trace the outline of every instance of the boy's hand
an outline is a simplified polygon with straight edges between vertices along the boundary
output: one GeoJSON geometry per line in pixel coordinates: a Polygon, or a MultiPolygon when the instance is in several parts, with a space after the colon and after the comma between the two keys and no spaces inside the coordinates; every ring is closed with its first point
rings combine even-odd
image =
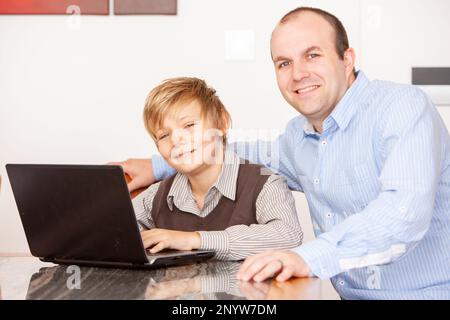
{"type": "Polygon", "coordinates": [[[189,250],[194,250],[199,248],[201,243],[200,235],[196,232],[188,232],[154,228],[150,230],[141,232],[141,235],[143,242],[145,248],[154,247],[149,251],[152,253],[156,253],[164,249],[189,250]]]}
{"type": "Polygon", "coordinates": [[[153,171],[152,163],[151,159],[129,159],[122,162],[109,162],[108,165],[119,165],[123,167],[124,172],[130,176],[132,180],[128,184],[128,188],[130,192],[138,189],[147,187],[155,182],[153,171]]]}

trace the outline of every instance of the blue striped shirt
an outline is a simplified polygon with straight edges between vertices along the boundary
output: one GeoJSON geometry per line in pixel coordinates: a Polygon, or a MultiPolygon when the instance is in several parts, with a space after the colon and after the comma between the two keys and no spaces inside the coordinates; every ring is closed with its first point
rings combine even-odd
{"type": "MultiPolygon", "coordinates": [[[[336,290],[344,299],[450,299],[450,136],[436,108],[427,96],[417,87],[382,81],[371,81],[360,71],[355,81],[323,124],[323,133],[317,133],[302,115],[289,121],[284,133],[275,140],[231,144],[239,155],[253,162],[262,164],[284,176],[292,190],[304,192],[308,202],[316,239],[293,250],[304,259],[315,275],[323,279],[330,278],[336,290]]],[[[172,171],[156,156],[153,160],[155,175],[159,177],[172,171]]]]}

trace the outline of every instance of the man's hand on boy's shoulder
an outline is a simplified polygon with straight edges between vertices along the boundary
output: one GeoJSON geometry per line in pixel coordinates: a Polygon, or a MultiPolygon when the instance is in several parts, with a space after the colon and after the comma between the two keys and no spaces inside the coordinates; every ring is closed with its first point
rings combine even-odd
{"type": "Polygon", "coordinates": [[[124,172],[130,176],[131,180],[128,184],[128,188],[130,192],[141,188],[145,188],[154,183],[155,181],[151,159],[130,159],[120,162],[109,162],[108,165],[119,165],[123,167],[124,172]]]}
{"type": "Polygon", "coordinates": [[[141,232],[141,236],[143,241],[144,247],[147,248],[152,247],[150,251],[152,253],[156,253],[164,249],[187,250],[192,250],[199,249],[201,244],[201,240],[200,235],[196,232],[188,232],[154,228],[150,230],[141,232]]]}

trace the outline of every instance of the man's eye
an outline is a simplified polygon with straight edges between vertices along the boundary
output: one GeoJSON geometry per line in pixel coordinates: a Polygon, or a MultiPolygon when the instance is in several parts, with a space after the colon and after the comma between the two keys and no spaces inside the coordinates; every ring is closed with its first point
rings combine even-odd
{"type": "Polygon", "coordinates": [[[315,53],[310,53],[309,55],[308,53],[308,58],[313,59],[319,57],[319,55],[315,53]]]}
{"type": "Polygon", "coordinates": [[[289,62],[287,61],[280,63],[278,66],[279,69],[287,67],[289,64],[289,62]]]}

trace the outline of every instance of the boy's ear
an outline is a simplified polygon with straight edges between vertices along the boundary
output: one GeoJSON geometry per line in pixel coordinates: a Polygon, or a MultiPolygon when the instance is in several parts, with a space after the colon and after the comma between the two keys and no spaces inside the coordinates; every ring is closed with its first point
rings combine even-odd
{"type": "Polygon", "coordinates": [[[223,128],[220,128],[220,129],[223,133],[225,135],[227,134],[229,129],[231,125],[230,120],[231,120],[229,116],[224,112],[222,114],[222,120],[223,128]]]}

